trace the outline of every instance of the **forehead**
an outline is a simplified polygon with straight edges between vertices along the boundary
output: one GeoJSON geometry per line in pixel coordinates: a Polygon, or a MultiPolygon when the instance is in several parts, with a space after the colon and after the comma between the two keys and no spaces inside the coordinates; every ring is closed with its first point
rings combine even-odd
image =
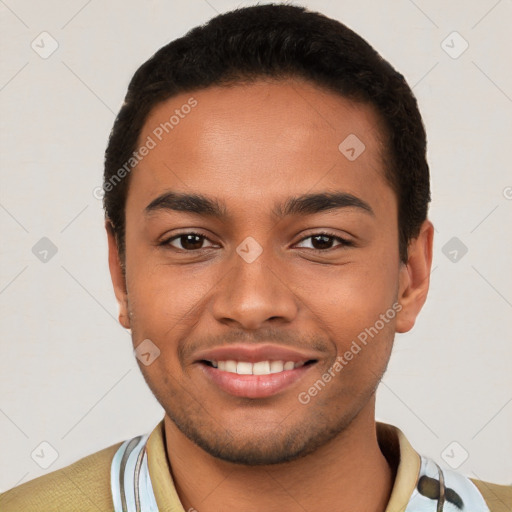
{"type": "Polygon", "coordinates": [[[192,191],[236,201],[261,204],[267,198],[300,194],[317,189],[339,190],[360,195],[363,190],[369,200],[382,203],[382,188],[390,188],[384,178],[380,119],[371,105],[357,103],[305,81],[295,80],[261,82],[212,87],[175,96],[153,108],[142,129],[138,146],[152,146],[132,172],[128,201],[137,200],[141,208],[164,190],[192,191]]]}

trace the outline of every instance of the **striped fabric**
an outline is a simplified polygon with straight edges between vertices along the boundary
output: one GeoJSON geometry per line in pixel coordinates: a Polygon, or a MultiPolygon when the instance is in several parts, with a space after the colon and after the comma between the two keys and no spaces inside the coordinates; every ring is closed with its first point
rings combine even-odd
{"type": "Polygon", "coordinates": [[[158,512],[158,508],[154,494],[149,473],[146,448],[146,444],[149,434],[145,434],[126,441],[122,444],[113,457],[111,468],[111,488],[115,512],[158,512]]]}

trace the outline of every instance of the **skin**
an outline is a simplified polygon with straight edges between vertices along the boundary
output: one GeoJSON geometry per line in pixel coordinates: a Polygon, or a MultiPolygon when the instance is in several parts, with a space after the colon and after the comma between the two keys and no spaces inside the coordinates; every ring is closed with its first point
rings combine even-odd
{"type": "Polygon", "coordinates": [[[355,103],[303,80],[261,81],[230,87],[213,87],[177,96],[154,107],[141,133],[140,142],[193,96],[199,104],[132,170],[126,206],[126,276],[124,280],[113,231],[107,221],[110,272],[120,309],[119,322],[132,332],[134,346],[149,338],[160,350],[160,354],[149,366],[140,365],[144,378],[166,412],[165,427],[167,450],[175,484],[185,510],[193,507],[201,512],[236,510],[253,511],[331,510],[334,502],[338,511],[384,511],[394,482],[394,469],[382,454],[377,441],[375,418],[375,391],[389,361],[395,332],[409,332],[427,296],[432,256],[433,225],[426,219],[417,238],[410,243],[407,265],[399,261],[397,198],[383,174],[380,120],[371,106],[355,103]],[[239,342],[270,343],[314,351],[320,356],[301,380],[272,397],[258,399],[240,398],[226,394],[208,381],[193,356],[196,351],[239,342]],[[277,218],[271,214],[275,204],[298,194],[337,191],[351,193],[370,205],[374,215],[353,206],[318,213],[277,218]],[[229,217],[217,219],[195,213],[159,210],[147,215],[144,208],[160,194],[171,191],[203,194],[223,202],[229,217]],[[400,304],[401,310],[306,406],[298,401],[298,394],[308,390],[348,350],[356,337],[395,304],[400,304]],[[337,146],[353,132],[367,147],[355,161],[348,161],[337,146]],[[246,263],[235,250],[250,235],[264,250],[254,262],[246,263]],[[199,232],[207,238],[188,243],[178,238],[164,246],[158,244],[187,230],[199,232]],[[348,246],[331,237],[323,246],[310,238],[324,229],[353,243],[348,246]]]}

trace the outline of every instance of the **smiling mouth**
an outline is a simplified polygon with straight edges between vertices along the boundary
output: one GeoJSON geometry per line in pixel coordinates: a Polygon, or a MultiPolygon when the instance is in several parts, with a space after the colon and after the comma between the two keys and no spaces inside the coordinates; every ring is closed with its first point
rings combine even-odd
{"type": "Polygon", "coordinates": [[[280,373],[311,365],[317,362],[317,360],[292,361],[278,360],[267,360],[255,362],[230,360],[201,360],[200,363],[219,370],[219,371],[241,375],[267,375],[280,373]]]}

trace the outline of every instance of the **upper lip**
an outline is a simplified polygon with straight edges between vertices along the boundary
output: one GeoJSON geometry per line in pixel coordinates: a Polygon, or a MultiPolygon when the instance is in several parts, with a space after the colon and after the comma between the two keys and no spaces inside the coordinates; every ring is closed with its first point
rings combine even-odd
{"type": "Polygon", "coordinates": [[[320,355],[316,352],[310,352],[277,345],[267,344],[252,345],[244,344],[238,344],[234,345],[227,345],[197,352],[195,355],[195,360],[219,361],[231,360],[249,362],[255,363],[261,361],[274,360],[300,362],[319,359],[320,355]]]}

